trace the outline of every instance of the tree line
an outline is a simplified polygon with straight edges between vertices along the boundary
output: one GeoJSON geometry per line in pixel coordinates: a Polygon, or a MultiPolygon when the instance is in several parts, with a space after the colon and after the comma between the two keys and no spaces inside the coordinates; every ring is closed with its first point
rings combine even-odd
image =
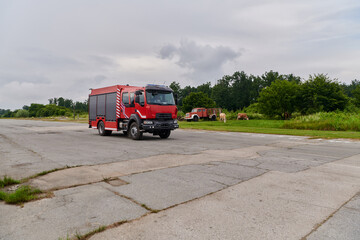
{"type": "Polygon", "coordinates": [[[179,108],[186,113],[195,107],[219,107],[231,111],[251,111],[261,113],[271,117],[279,117],[284,118],[296,111],[302,114],[309,114],[323,111],[327,112],[331,111],[340,110],[359,111],[360,105],[360,81],[355,79],[349,84],[341,83],[324,74],[318,74],[312,75],[307,79],[302,79],[298,76],[291,74],[285,75],[272,71],[266,72],[260,76],[248,75],[243,71],[236,72],[232,75],[226,75],[217,81],[213,87],[210,82],[195,87],[187,86],[182,89],[178,82],[171,82],[170,87],[178,97],[179,108]]]}
{"type": "Polygon", "coordinates": [[[26,105],[23,106],[22,109],[19,109],[12,111],[10,109],[4,110],[6,109],[0,109],[0,117],[16,117],[20,118],[33,117],[38,117],[61,116],[65,116],[70,117],[75,114],[84,113],[88,113],[88,104],[87,100],[83,102],[75,101],[61,97],[55,98],[48,99],[49,103],[45,105],[36,103],[31,103],[30,106],[26,105]]]}
{"type": "MultiPolygon", "coordinates": [[[[178,82],[174,81],[169,86],[177,96],[179,110],[187,112],[196,107],[220,107],[229,111],[243,111],[248,112],[261,113],[272,118],[285,118],[295,112],[302,114],[311,114],[317,112],[327,112],[339,110],[341,111],[345,110],[355,112],[360,112],[360,81],[355,79],[349,84],[342,83],[323,74],[310,75],[308,79],[302,79],[298,76],[291,74],[281,74],[274,71],[270,71],[258,76],[238,71],[231,75],[225,75],[212,86],[209,81],[196,87],[190,86],[186,86],[182,88],[178,82]]],[[[50,98],[48,105],[33,103],[30,105],[14,111],[0,109],[0,117],[36,117],[59,116],[71,116],[75,113],[86,113],[88,110],[88,101],[80,102],[60,97],[58,98],[50,98]]]]}

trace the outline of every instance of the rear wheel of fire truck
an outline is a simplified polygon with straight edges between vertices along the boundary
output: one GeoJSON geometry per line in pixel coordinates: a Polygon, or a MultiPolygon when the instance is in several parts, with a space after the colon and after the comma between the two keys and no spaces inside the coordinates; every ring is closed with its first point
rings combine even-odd
{"type": "Polygon", "coordinates": [[[216,115],[214,115],[211,117],[211,121],[216,121],[216,115]]]}
{"type": "Polygon", "coordinates": [[[200,119],[196,116],[194,116],[193,120],[196,122],[200,119]]]}
{"type": "Polygon", "coordinates": [[[130,127],[129,131],[129,135],[132,139],[137,140],[141,139],[142,137],[142,133],[139,128],[138,124],[135,122],[133,122],[130,127]]]}
{"type": "Polygon", "coordinates": [[[159,133],[160,138],[166,139],[167,138],[170,136],[171,130],[161,130],[159,133]]]}
{"type": "Polygon", "coordinates": [[[98,124],[98,129],[99,135],[103,136],[107,136],[111,135],[112,131],[108,130],[105,130],[105,126],[103,122],[104,121],[100,121],[98,124]]]}

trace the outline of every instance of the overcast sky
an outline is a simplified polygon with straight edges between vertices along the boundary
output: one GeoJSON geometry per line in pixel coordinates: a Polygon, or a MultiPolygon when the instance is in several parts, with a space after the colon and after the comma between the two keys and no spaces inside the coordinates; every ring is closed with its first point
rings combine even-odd
{"type": "Polygon", "coordinates": [[[179,82],[181,86],[192,85],[196,86],[209,81],[213,84],[224,75],[240,71],[257,75],[272,70],[285,74],[292,73],[306,79],[312,73],[326,73],[332,78],[348,83],[355,79],[360,79],[360,0],[261,0],[177,1],[139,0],[135,1],[115,0],[80,0],[36,1],[0,0],[0,108],[11,109],[20,108],[33,102],[46,104],[49,98],[61,96],[83,102],[89,93],[89,89],[117,84],[126,84],[142,86],[151,83],[168,85],[173,81],[179,82]]]}

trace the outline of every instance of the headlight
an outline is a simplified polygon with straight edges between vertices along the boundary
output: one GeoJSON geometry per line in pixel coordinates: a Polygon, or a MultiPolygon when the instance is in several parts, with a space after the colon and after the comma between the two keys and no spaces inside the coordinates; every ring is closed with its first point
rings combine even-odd
{"type": "Polygon", "coordinates": [[[153,121],[145,120],[142,122],[145,124],[153,124],[153,121]]]}
{"type": "Polygon", "coordinates": [[[174,124],[178,124],[176,123],[178,122],[176,118],[174,121],[174,124]]]}

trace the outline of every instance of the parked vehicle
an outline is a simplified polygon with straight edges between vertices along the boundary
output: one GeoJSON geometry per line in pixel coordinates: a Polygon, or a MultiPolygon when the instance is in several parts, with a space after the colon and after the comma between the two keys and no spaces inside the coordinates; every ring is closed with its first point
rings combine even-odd
{"type": "Polygon", "coordinates": [[[186,112],[185,119],[188,121],[197,121],[200,119],[208,119],[214,121],[215,121],[221,112],[221,108],[193,108],[191,112],[187,113],[186,112]]]}
{"type": "Polygon", "coordinates": [[[154,135],[158,135],[162,138],[169,138],[171,131],[179,127],[177,120],[177,109],[172,89],[162,85],[148,85],[144,87],[140,87],[124,85],[117,85],[96,89],[92,89],[89,98],[89,128],[98,129],[99,134],[102,136],[110,135],[114,131],[122,131],[127,134],[132,138],[136,140],[141,139],[144,132],[152,133],[154,135]]]}

